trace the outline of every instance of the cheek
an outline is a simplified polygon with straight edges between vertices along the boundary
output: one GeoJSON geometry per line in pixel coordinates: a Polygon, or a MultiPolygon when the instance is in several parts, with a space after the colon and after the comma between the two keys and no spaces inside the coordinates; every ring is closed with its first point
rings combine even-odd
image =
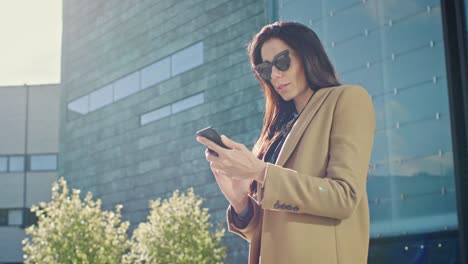
{"type": "Polygon", "coordinates": [[[305,78],[304,73],[304,71],[300,62],[296,59],[295,59],[291,61],[291,67],[290,65],[291,73],[292,77],[293,77],[295,82],[299,84],[300,83],[302,83],[305,78]]]}
{"type": "Polygon", "coordinates": [[[300,65],[296,64],[295,65],[291,65],[291,66],[295,66],[290,69],[292,70],[291,72],[293,76],[295,84],[299,86],[303,86],[306,82],[305,75],[303,69],[300,65]]]}

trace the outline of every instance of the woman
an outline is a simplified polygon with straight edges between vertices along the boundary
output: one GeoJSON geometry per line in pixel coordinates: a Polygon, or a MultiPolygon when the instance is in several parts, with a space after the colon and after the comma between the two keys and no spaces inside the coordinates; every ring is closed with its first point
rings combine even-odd
{"type": "Polygon", "coordinates": [[[369,232],[369,213],[366,189],[366,180],[374,136],[375,116],[371,100],[366,90],[358,86],[340,85],[333,68],[316,34],[304,25],[290,22],[277,22],[263,28],[253,39],[248,47],[250,63],[266,97],[265,113],[262,132],[251,153],[244,145],[235,142],[223,135],[221,140],[231,149],[224,149],[203,137],[197,137],[198,141],[220,154],[216,157],[207,150],[205,154],[219,187],[230,203],[227,213],[228,229],[250,242],[249,263],[367,263],[369,232]]]}

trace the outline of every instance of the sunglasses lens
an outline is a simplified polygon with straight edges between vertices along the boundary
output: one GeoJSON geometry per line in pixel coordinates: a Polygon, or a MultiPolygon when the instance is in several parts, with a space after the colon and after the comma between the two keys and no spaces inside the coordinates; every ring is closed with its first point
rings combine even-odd
{"type": "Polygon", "coordinates": [[[273,63],[268,62],[264,62],[256,66],[255,68],[258,74],[265,80],[271,80],[272,69],[273,65],[279,70],[282,71],[286,71],[288,70],[290,66],[291,60],[289,56],[289,50],[288,52],[287,50],[282,52],[275,56],[273,63]]]}
{"type": "Polygon", "coordinates": [[[261,77],[265,80],[270,80],[271,78],[272,66],[267,64],[261,64],[256,67],[256,70],[261,77]]]}
{"type": "Polygon", "coordinates": [[[279,70],[284,71],[288,70],[290,65],[290,56],[289,58],[288,54],[284,54],[277,58],[275,65],[279,70]]]}

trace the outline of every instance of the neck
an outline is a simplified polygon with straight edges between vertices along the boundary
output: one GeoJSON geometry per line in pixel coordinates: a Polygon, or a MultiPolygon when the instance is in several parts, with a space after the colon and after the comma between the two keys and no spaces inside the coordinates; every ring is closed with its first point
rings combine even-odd
{"type": "Polygon", "coordinates": [[[307,88],[303,93],[297,96],[294,100],[294,102],[297,113],[301,113],[303,109],[304,109],[312,95],[313,95],[314,91],[313,91],[309,88],[307,88]]]}

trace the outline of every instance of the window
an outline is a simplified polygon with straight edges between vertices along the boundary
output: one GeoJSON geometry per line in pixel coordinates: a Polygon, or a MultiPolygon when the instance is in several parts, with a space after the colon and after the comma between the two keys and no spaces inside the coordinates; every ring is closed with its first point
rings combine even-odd
{"type": "Polygon", "coordinates": [[[112,83],[91,93],[90,96],[90,111],[93,111],[100,108],[112,103],[113,97],[112,83]]]}
{"type": "Polygon", "coordinates": [[[67,120],[72,120],[77,118],[88,113],[89,111],[89,95],[86,95],[72,101],[68,103],[67,108],[67,120]]]}
{"type": "Polygon", "coordinates": [[[204,93],[200,93],[200,94],[195,95],[176,102],[172,104],[172,114],[174,114],[190,108],[194,107],[203,103],[204,101],[204,93]]]}
{"type": "Polygon", "coordinates": [[[171,77],[171,73],[170,70],[171,69],[170,64],[171,64],[170,57],[166,57],[168,58],[163,59],[152,64],[146,67],[141,70],[142,78],[142,89],[144,89],[156,84],[167,79],[171,77]]]}
{"type": "Polygon", "coordinates": [[[21,209],[12,209],[8,210],[8,224],[9,226],[13,226],[15,225],[19,226],[23,224],[23,210],[21,209]]]}
{"type": "Polygon", "coordinates": [[[173,76],[181,73],[200,65],[203,64],[203,41],[196,44],[186,48],[176,53],[171,56],[172,62],[171,68],[173,76]]]}
{"type": "MultiPolygon", "coordinates": [[[[204,47],[203,42],[198,42],[154,63],[147,66],[126,76],[116,80],[109,84],[88,94],[68,103],[68,108],[67,119],[72,120],[80,116],[96,110],[107,105],[131,95],[165,80],[203,64],[204,62],[204,47]]],[[[146,118],[152,118],[150,113],[140,117],[140,123],[145,123],[146,118]]],[[[176,106],[176,109],[181,111],[185,108],[176,106]]],[[[162,118],[161,116],[156,118],[162,118]]]]}
{"type": "Polygon", "coordinates": [[[7,172],[8,166],[7,167],[8,163],[8,158],[6,157],[0,157],[0,172],[7,172]]]}
{"type": "Polygon", "coordinates": [[[31,155],[30,158],[30,163],[29,170],[32,171],[55,171],[57,168],[57,155],[55,154],[49,154],[45,155],[31,155]]]}
{"type": "Polygon", "coordinates": [[[26,210],[24,222],[24,226],[27,227],[32,225],[36,225],[38,221],[38,217],[36,216],[35,212],[31,212],[30,208],[26,208],[25,210],[26,210]]]}
{"type": "Polygon", "coordinates": [[[140,80],[139,71],[137,71],[115,82],[113,88],[114,86],[114,101],[124,98],[128,96],[137,92],[140,88],[140,80]]]}
{"type": "Polygon", "coordinates": [[[17,208],[13,209],[0,209],[0,226],[26,226],[26,227],[37,223],[38,219],[35,213],[31,212],[30,208],[17,208]],[[25,218],[23,222],[23,220],[24,216],[25,218]]]}
{"type": "MultiPolygon", "coordinates": [[[[58,154],[37,154],[35,155],[30,155],[29,158],[28,171],[56,171],[58,163],[58,154]]],[[[11,156],[0,156],[0,173],[24,172],[25,162],[25,156],[13,155],[11,156]]]]}
{"type": "Polygon", "coordinates": [[[140,120],[140,125],[146,125],[146,124],[163,118],[168,116],[194,107],[204,103],[204,93],[201,93],[194,95],[175,102],[170,105],[154,110],[145,114],[141,115],[140,120]]]}
{"type": "Polygon", "coordinates": [[[161,119],[170,115],[171,113],[171,107],[170,105],[155,110],[142,115],[140,118],[140,124],[143,125],[147,124],[147,123],[161,119]]]}
{"type": "Polygon", "coordinates": [[[23,172],[24,170],[24,156],[10,156],[9,159],[9,172],[23,172]]]}
{"type": "Polygon", "coordinates": [[[68,110],[75,113],[85,115],[83,114],[87,114],[89,110],[89,96],[87,95],[74,100],[68,104],[68,110]]]}
{"type": "Polygon", "coordinates": [[[0,209],[0,226],[4,226],[8,225],[8,210],[6,209],[0,209]]]}

